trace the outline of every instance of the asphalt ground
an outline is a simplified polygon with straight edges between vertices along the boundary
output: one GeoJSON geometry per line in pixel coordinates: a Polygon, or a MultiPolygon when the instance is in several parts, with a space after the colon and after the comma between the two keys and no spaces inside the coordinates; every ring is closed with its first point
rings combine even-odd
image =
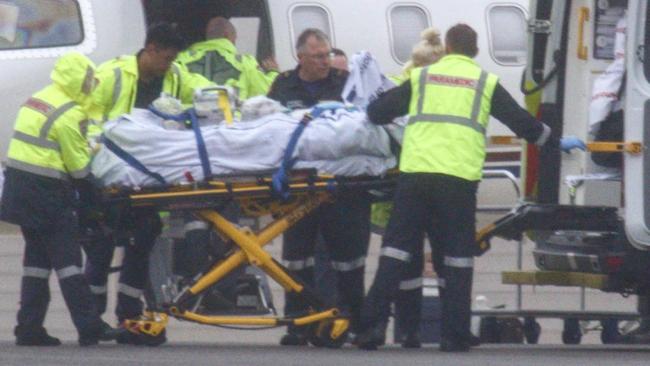
{"type": "Polygon", "coordinates": [[[147,365],[157,366],[174,365],[227,365],[231,366],[270,365],[295,366],[314,365],[360,366],[365,365],[403,365],[416,366],[420,365],[453,366],[527,365],[534,366],[564,365],[587,366],[614,365],[648,365],[650,358],[650,348],[622,346],[565,346],[561,347],[549,345],[534,346],[500,345],[482,346],[468,353],[456,354],[441,353],[433,346],[414,350],[408,350],[393,346],[370,352],[349,347],[335,350],[310,347],[286,348],[274,344],[254,345],[241,342],[221,344],[201,342],[174,342],[156,348],[140,347],[124,347],[113,345],[105,345],[89,348],[82,348],[69,344],[54,348],[16,347],[7,342],[0,342],[0,364],[5,366],[44,365],[74,366],[147,365]]]}

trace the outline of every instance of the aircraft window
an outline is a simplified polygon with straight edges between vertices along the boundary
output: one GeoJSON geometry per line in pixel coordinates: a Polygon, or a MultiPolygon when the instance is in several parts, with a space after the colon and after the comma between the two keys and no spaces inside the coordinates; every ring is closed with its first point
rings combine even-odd
{"type": "Polygon", "coordinates": [[[527,44],[527,24],[525,10],[516,5],[495,5],[488,8],[487,12],[489,49],[492,58],[498,63],[504,65],[522,65],[526,62],[527,44]]]}
{"type": "Polygon", "coordinates": [[[323,7],[316,5],[299,5],[292,8],[291,13],[291,27],[293,44],[295,44],[300,34],[307,28],[315,28],[320,30],[327,34],[333,46],[335,43],[332,30],[332,25],[330,13],[323,7]]]}
{"type": "Polygon", "coordinates": [[[0,1],[0,50],[10,50],[36,48],[68,46],[81,44],[84,39],[80,9],[77,0],[11,0],[9,1],[0,1]]]}
{"type": "Polygon", "coordinates": [[[258,38],[261,21],[259,17],[232,17],[229,19],[237,31],[236,47],[241,54],[257,55],[258,45],[258,38]]]}
{"type": "Polygon", "coordinates": [[[393,57],[398,63],[403,64],[410,60],[412,49],[414,45],[420,41],[420,33],[431,25],[429,14],[423,8],[413,5],[400,5],[392,7],[389,11],[389,24],[391,48],[393,57]]]}

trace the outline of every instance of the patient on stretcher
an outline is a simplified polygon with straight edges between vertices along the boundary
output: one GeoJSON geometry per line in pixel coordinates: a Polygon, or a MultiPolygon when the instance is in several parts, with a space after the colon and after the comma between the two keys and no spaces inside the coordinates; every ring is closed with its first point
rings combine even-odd
{"type": "MultiPolygon", "coordinates": [[[[165,184],[186,184],[188,175],[199,181],[207,175],[246,174],[276,170],[281,164],[289,141],[307,110],[288,111],[277,102],[262,96],[246,100],[238,113],[232,97],[226,105],[214,94],[199,92],[195,98],[196,124],[199,128],[193,128],[184,106],[168,97],[153,102],[153,110],[138,109],[104,125],[103,143],[92,161],[92,172],[105,185],[136,187],[165,184]],[[235,123],[224,122],[230,114],[235,123]],[[232,109],[232,113],[223,109],[232,109]]],[[[349,77],[342,98],[356,104],[358,108],[334,104],[316,105],[317,117],[310,121],[300,136],[292,156],[296,161],[294,169],[315,168],[319,173],[343,176],[379,175],[396,166],[396,160],[391,150],[391,137],[399,142],[404,125],[378,126],[369,122],[363,109],[365,104],[388,86],[377,67],[366,67],[377,64],[368,52],[360,52],[352,57],[352,73],[356,77],[349,77]]]]}
{"type": "MultiPolygon", "coordinates": [[[[323,173],[346,176],[367,175],[380,175],[397,164],[391,152],[388,133],[383,129],[370,123],[363,112],[338,109],[324,114],[309,123],[299,140],[294,155],[297,160],[295,168],[314,168],[323,173]]],[[[231,123],[201,124],[200,131],[213,175],[248,173],[272,170],[279,167],[291,135],[299,123],[298,119],[270,108],[268,102],[258,100],[271,114],[258,113],[259,118],[231,123]]],[[[167,184],[185,183],[188,173],[197,180],[203,180],[204,174],[195,131],[191,129],[169,129],[172,123],[149,110],[134,109],[132,113],[104,125],[104,138],[112,141],[149,170],[162,176],[167,184]]],[[[160,183],[124,160],[104,145],[93,159],[92,172],[106,185],[133,186],[146,186],[160,183]]],[[[255,114],[247,111],[247,117],[255,114]]]]}

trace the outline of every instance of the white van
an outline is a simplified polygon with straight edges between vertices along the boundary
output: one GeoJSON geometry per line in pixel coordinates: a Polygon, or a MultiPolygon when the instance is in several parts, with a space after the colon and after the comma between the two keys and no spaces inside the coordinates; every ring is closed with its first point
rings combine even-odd
{"type": "MultiPolygon", "coordinates": [[[[4,158],[17,110],[27,97],[48,83],[49,73],[56,58],[68,51],[80,51],[99,63],[118,55],[137,52],[143,46],[146,24],[161,21],[176,22],[190,42],[201,40],[205,24],[211,17],[219,15],[231,18],[239,33],[237,45],[241,52],[253,54],[261,59],[274,54],[282,70],[288,70],[296,65],[294,43],[301,30],[315,26],[330,35],[334,47],[340,48],[349,54],[359,50],[369,50],[377,59],[386,74],[399,73],[403,64],[409,59],[411,48],[419,39],[419,32],[430,26],[435,26],[443,32],[455,23],[464,22],[474,27],[480,35],[478,62],[485,68],[501,76],[503,85],[521,100],[518,85],[526,56],[526,0],[495,1],[485,0],[460,0],[451,2],[379,0],[358,0],[354,1],[332,0],[305,1],[295,0],[241,0],[235,1],[162,0],[0,0],[0,89],[1,111],[4,118],[0,125],[0,157],[4,158]]],[[[489,132],[494,135],[507,133],[503,126],[495,122],[489,132]]]]}

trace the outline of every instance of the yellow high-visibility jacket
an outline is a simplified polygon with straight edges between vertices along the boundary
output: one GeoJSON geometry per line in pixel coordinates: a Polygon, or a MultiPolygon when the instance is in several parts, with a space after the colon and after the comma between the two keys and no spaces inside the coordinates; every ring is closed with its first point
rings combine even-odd
{"type": "MultiPolygon", "coordinates": [[[[133,109],[137,94],[137,88],[139,75],[136,55],[126,55],[107,61],[98,67],[97,75],[99,82],[97,89],[93,94],[93,118],[104,121],[116,118],[123,114],[128,113],[133,109]]],[[[184,104],[191,104],[195,88],[214,86],[214,84],[200,75],[188,71],[184,66],[174,62],[164,78],[162,91],[180,100],[184,104]]]]}
{"type": "Polygon", "coordinates": [[[90,95],[95,85],[94,73],[96,68],[91,61],[79,53],[69,53],[58,60],[51,74],[52,84],[33,95],[20,109],[15,123],[14,134],[10,142],[7,157],[7,166],[37,175],[64,180],[74,178],[81,179],[89,174],[90,153],[86,137],[88,126],[87,110],[86,106],[89,102],[90,95]]]}
{"type": "Polygon", "coordinates": [[[235,46],[229,39],[221,38],[196,43],[186,50],[179,54],[176,61],[184,65],[192,72],[200,74],[218,84],[231,86],[238,91],[239,99],[243,100],[260,95],[266,95],[278,72],[274,71],[266,72],[262,70],[254,56],[238,54],[235,46]]]}
{"type": "Polygon", "coordinates": [[[498,81],[498,76],[484,71],[470,58],[462,55],[452,54],[444,57],[436,63],[424,68],[416,68],[411,73],[412,94],[409,109],[409,122],[404,133],[400,165],[400,171],[407,172],[443,173],[472,181],[481,180],[482,168],[485,157],[485,136],[490,114],[492,96],[498,81]]]}

